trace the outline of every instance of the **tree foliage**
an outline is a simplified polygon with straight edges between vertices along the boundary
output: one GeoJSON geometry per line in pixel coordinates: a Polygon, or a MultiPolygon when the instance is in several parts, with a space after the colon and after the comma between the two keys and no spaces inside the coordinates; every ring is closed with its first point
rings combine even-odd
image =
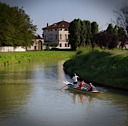
{"type": "Polygon", "coordinates": [[[81,19],[81,30],[80,35],[81,41],[80,45],[83,46],[85,46],[86,36],[87,38],[86,33],[87,35],[87,30],[85,24],[85,19],[83,22],[81,19]]]}
{"type": "Polygon", "coordinates": [[[96,35],[98,32],[98,26],[97,22],[92,22],[91,25],[91,40],[92,50],[94,47],[95,43],[96,35]]]}
{"type": "Polygon", "coordinates": [[[118,30],[118,36],[120,43],[119,47],[123,49],[125,47],[126,49],[125,44],[127,40],[127,36],[125,31],[123,27],[119,27],[118,30]]]}
{"type": "Polygon", "coordinates": [[[32,24],[32,22],[29,17],[22,8],[15,7],[11,7],[8,5],[4,3],[0,3],[0,29],[1,27],[0,34],[0,46],[24,46],[24,47],[32,44],[32,40],[35,32],[36,30],[36,26],[32,24]]]}
{"type": "Polygon", "coordinates": [[[106,48],[111,49],[116,48],[119,42],[118,41],[119,37],[118,39],[118,33],[117,29],[118,31],[117,27],[113,27],[112,24],[109,24],[106,30],[98,33],[96,36],[96,42],[99,47],[100,45],[100,48],[106,48]]]}
{"type": "Polygon", "coordinates": [[[69,45],[70,43],[73,50],[74,50],[78,49],[77,48],[80,44],[80,38],[81,24],[80,19],[75,19],[70,23],[69,30],[69,34],[70,32],[69,37],[69,45]]]}
{"type": "Polygon", "coordinates": [[[90,44],[91,42],[91,22],[87,20],[85,22],[86,31],[87,29],[86,36],[86,42],[85,40],[86,45],[90,44]]]}
{"type": "Polygon", "coordinates": [[[93,43],[93,47],[94,45],[95,44],[91,41],[94,41],[94,37],[98,31],[98,24],[96,22],[92,22],[92,24],[90,21],[86,20],[75,19],[70,23],[69,28],[69,44],[70,44],[72,49],[75,50],[79,47],[88,45],[93,43]]]}

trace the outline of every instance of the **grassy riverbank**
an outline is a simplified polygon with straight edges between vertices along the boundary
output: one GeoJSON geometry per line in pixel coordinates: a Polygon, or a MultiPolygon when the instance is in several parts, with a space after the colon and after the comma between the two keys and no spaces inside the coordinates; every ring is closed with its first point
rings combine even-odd
{"type": "Polygon", "coordinates": [[[49,60],[64,59],[71,57],[74,53],[75,52],[67,51],[37,51],[33,52],[12,52],[4,53],[0,53],[0,64],[1,66],[5,65],[3,66],[9,65],[23,63],[25,63],[37,61],[49,60]]]}
{"type": "Polygon", "coordinates": [[[64,67],[65,71],[71,75],[75,72],[83,78],[88,81],[92,81],[93,83],[97,83],[102,84],[113,87],[128,89],[128,52],[126,51],[116,50],[112,51],[105,51],[98,49],[97,49],[93,51],[89,50],[85,49],[87,50],[80,50],[69,60],[64,63],[64,67]]]}

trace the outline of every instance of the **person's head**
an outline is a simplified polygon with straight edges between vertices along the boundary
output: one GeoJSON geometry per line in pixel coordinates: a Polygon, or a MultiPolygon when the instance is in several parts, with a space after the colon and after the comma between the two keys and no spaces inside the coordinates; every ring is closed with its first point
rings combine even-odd
{"type": "Polygon", "coordinates": [[[92,83],[89,83],[90,86],[92,86],[92,83]]]}

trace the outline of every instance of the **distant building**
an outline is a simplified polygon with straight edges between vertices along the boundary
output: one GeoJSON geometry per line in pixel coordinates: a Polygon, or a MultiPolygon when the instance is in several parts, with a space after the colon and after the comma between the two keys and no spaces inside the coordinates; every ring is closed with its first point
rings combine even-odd
{"type": "Polygon", "coordinates": [[[48,25],[48,23],[47,23],[47,27],[42,28],[43,32],[44,41],[44,45],[46,45],[46,48],[53,48],[66,49],[70,49],[70,45],[68,44],[68,40],[69,30],[68,32],[69,25],[70,23],[65,21],[62,21],[55,23],[51,25],[48,25]]]}
{"type": "Polygon", "coordinates": [[[32,41],[34,43],[28,47],[27,46],[27,51],[37,51],[44,50],[45,49],[44,45],[44,41],[42,37],[39,35],[37,35],[37,37],[36,35],[32,41]]]}

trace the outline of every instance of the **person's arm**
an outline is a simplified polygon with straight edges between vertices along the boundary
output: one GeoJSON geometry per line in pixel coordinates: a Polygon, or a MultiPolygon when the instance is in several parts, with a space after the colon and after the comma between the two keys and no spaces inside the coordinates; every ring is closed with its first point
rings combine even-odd
{"type": "Polygon", "coordinates": [[[96,92],[98,90],[96,88],[93,84],[93,88],[96,92]]]}

